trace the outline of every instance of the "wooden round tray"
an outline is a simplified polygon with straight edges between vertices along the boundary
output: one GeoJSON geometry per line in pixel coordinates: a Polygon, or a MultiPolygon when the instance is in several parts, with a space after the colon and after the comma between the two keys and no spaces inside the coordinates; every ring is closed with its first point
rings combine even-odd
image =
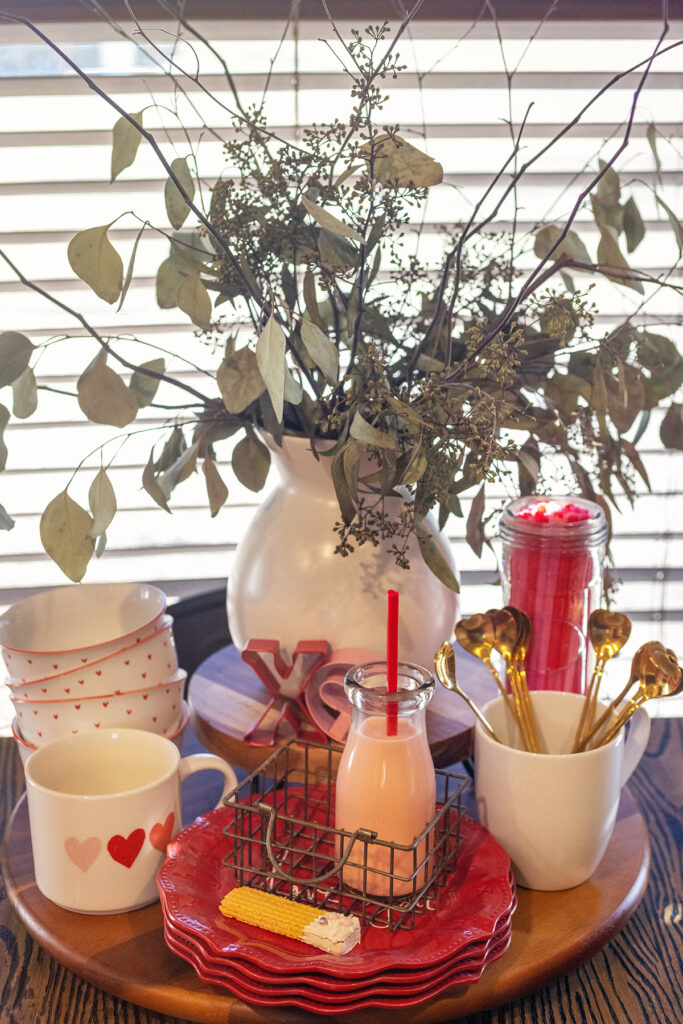
{"type": "MultiPolygon", "coordinates": [[[[171,953],[164,942],[160,904],[126,914],[106,916],[87,916],[63,910],[42,896],[35,883],[26,799],[24,795],[14,811],[4,842],[3,865],[8,895],[21,922],[40,945],[74,973],[110,993],[151,1010],[202,1024],[256,1024],[266,1019],[273,1024],[320,1021],[318,1016],[295,1008],[252,1007],[231,996],[227,990],[202,983],[188,963],[171,953]]],[[[617,933],[636,908],[644,893],[649,867],[649,844],[645,822],[627,789],[622,796],[617,823],[607,851],[594,876],[580,887],[557,894],[518,889],[518,908],[513,917],[511,946],[501,959],[488,967],[477,984],[457,988],[416,1008],[383,1010],[375,1008],[343,1014],[344,1024],[410,1024],[418,1013],[421,1024],[446,1021],[486,1010],[534,991],[589,959],[617,933]]]]}

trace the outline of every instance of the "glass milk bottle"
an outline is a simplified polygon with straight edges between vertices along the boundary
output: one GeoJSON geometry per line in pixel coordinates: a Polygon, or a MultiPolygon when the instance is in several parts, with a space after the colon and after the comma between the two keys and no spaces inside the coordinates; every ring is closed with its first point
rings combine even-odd
{"type": "Polygon", "coordinates": [[[525,612],[531,621],[532,635],[526,662],[529,689],[550,689],[584,693],[587,685],[587,675],[593,661],[592,650],[586,640],[589,615],[600,606],[608,526],[604,512],[598,504],[580,497],[531,495],[514,500],[503,511],[499,531],[503,543],[502,558],[504,603],[525,612]]]}
{"type": "MultiPolygon", "coordinates": [[[[425,709],[434,692],[434,678],[426,669],[407,663],[398,663],[398,688],[395,694],[387,693],[387,662],[379,661],[351,668],[345,679],[345,691],[353,707],[351,725],[337,773],[335,827],[351,833],[360,827],[377,833],[377,839],[405,846],[412,845],[435,815],[435,772],[426,736],[425,709]]],[[[425,884],[427,869],[421,866],[428,852],[426,841],[422,839],[415,850],[393,850],[356,840],[342,874],[343,884],[385,898],[409,893],[425,884]],[[362,867],[367,847],[367,871],[362,867]]],[[[345,849],[349,839],[342,836],[341,845],[345,849]]]]}

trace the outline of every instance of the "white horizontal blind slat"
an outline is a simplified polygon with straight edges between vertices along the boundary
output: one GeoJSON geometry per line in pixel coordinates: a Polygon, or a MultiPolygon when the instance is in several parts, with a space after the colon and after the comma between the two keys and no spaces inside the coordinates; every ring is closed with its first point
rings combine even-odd
{"type": "MultiPolygon", "coordinates": [[[[193,338],[193,330],[177,310],[158,310],[154,298],[154,272],[168,245],[162,236],[143,240],[137,253],[136,275],[119,318],[73,277],[66,261],[66,245],[76,230],[110,220],[126,209],[141,210],[161,231],[168,231],[163,202],[164,171],[143,143],[135,165],[109,186],[110,131],[117,115],[18,25],[8,25],[0,40],[0,244],[23,270],[72,308],[83,311],[105,333],[130,333],[171,347],[214,372],[217,357],[193,338]]],[[[417,22],[401,43],[401,55],[411,69],[391,92],[385,119],[401,121],[406,135],[444,163],[446,180],[430,194],[419,245],[436,250],[438,225],[468,217],[472,203],[510,151],[505,77],[492,27],[479,24],[462,43],[468,24],[417,22]]],[[[216,584],[218,563],[227,575],[233,551],[260,499],[238,485],[229,472],[230,440],[220,448],[221,469],[231,489],[229,504],[214,521],[209,518],[199,477],[179,487],[172,517],[163,514],[139,487],[153,432],[173,413],[147,409],[140,423],[151,431],[126,445],[112,473],[122,511],[110,530],[108,551],[88,572],[88,579],[150,578],[177,593],[216,584]]],[[[40,419],[10,425],[5,436],[10,451],[7,472],[0,477],[0,501],[18,518],[14,532],[0,535],[4,569],[0,604],[40,586],[62,584],[63,577],[41,550],[37,533],[40,508],[64,486],[76,461],[113,432],[78,420],[75,403],[49,393],[41,398],[40,419]]],[[[528,52],[515,79],[515,118],[534,100],[522,161],[542,147],[611,75],[645,58],[659,32],[658,24],[548,22],[528,52]]],[[[622,605],[646,626],[659,621],[661,636],[675,642],[668,626],[683,615],[682,535],[679,531],[683,456],[656,450],[657,414],[645,438],[653,492],[615,518],[614,556],[624,578],[622,605]]],[[[661,173],[673,209],[683,212],[683,161],[681,157],[680,50],[658,61],[643,93],[623,174],[647,221],[648,233],[637,262],[654,275],[675,259],[675,244],[667,218],[649,196],[657,175],[647,141],[648,124],[655,119],[660,133],[661,173]]],[[[618,143],[636,79],[632,75],[593,107],[565,140],[532,170],[520,190],[520,234],[530,233],[540,218],[566,215],[578,190],[589,181],[599,148],[609,155],[618,143]]],[[[272,123],[285,139],[295,139],[303,125],[347,111],[345,84],[320,38],[330,33],[327,23],[304,22],[299,28],[298,105],[293,94],[294,45],[287,39],[272,73],[269,106],[272,123]]],[[[170,83],[152,67],[135,65],[134,50],[105,26],[92,23],[46,27],[130,112],[149,103],[151,87],[167,102],[170,83]]],[[[197,26],[229,61],[247,102],[260,98],[269,56],[275,51],[281,25],[228,21],[197,26]]],[[[72,317],[20,287],[0,260],[1,329],[22,330],[37,341],[77,327],[72,317]]],[[[464,542],[463,522],[451,519],[448,528],[463,576],[463,612],[488,606],[496,567],[490,551],[478,561],[464,542]]],[[[672,292],[664,292],[636,322],[666,325],[668,334],[682,343],[683,306],[672,292]]],[[[43,384],[73,391],[82,360],[78,353],[52,360],[48,351],[40,365],[43,384]]],[[[602,281],[593,292],[605,330],[634,305],[629,295],[602,281]]],[[[509,60],[514,65],[536,26],[518,22],[501,25],[509,60]]],[[[222,171],[220,146],[205,140],[199,144],[207,201],[212,179],[222,171]]],[[[229,115],[192,86],[192,98],[208,122],[230,137],[229,115]]],[[[230,96],[217,64],[198,47],[206,83],[228,105],[230,96]]],[[[126,262],[138,230],[130,217],[119,221],[110,234],[126,262]]],[[[183,129],[171,124],[163,144],[168,157],[188,152],[183,129]]],[[[577,227],[592,252],[598,241],[588,210],[579,212],[577,227]]],[[[218,394],[213,379],[188,368],[184,379],[208,393],[218,394]]],[[[190,141],[198,144],[203,130],[192,113],[188,119],[190,141]]],[[[490,228],[499,232],[511,227],[510,215],[503,209],[490,228]]],[[[96,460],[73,492],[83,502],[96,460]]],[[[489,488],[491,508],[505,503],[503,488],[489,488]]],[[[164,46],[166,23],[153,27],[152,38],[164,46]]],[[[671,23],[670,39],[683,35],[683,23],[671,23]]],[[[150,108],[146,125],[158,125],[158,113],[150,108]]],[[[179,59],[189,61],[189,49],[181,47],[179,59]]],[[[413,242],[421,220],[409,226],[413,242]]],[[[466,517],[471,497],[463,496],[466,517]]]]}

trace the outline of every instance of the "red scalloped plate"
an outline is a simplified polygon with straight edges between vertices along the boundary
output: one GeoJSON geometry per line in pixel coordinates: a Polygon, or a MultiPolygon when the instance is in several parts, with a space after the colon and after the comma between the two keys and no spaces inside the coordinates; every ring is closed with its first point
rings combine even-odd
{"type": "Polygon", "coordinates": [[[296,941],[221,916],[218,907],[222,897],[236,885],[231,867],[221,864],[229,843],[222,830],[232,820],[233,810],[224,806],[197,819],[169,844],[167,858],[159,871],[158,880],[164,917],[182,933],[197,936],[211,953],[222,960],[241,957],[268,973],[306,975],[315,972],[342,979],[362,979],[390,970],[407,970],[444,964],[470,944],[491,939],[500,918],[510,910],[514,898],[509,881],[510,863],[508,855],[481,825],[463,816],[461,824],[462,841],[456,868],[441,889],[432,909],[416,918],[414,929],[391,931],[371,926],[365,929],[360,945],[343,957],[323,953],[296,941]]]}
{"type": "MultiPolygon", "coordinates": [[[[453,961],[414,977],[415,972],[391,972],[400,981],[393,981],[387,974],[379,975],[369,981],[364,979],[362,984],[326,978],[321,975],[306,975],[289,980],[285,977],[280,978],[275,995],[279,997],[295,995],[321,1002],[339,1003],[374,996],[396,998],[431,991],[435,984],[453,978],[453,985],[462,973],[470,974],[478,968],[483,968],[495,951],[510,934],[511,918],[510,914],[504,916],[490,941],[484,944],[479,943],[471,946],[453,961]]],[[[183,954],[195,967],[199,965],[217,980],[223,975],[228,982],[235,980],[247,991],[269,998],[274,995],[273,979],[262,973],[244,971],[245,962],[234,958],[228,961],[213,957],[198,939],[179,932],[170,922],[164,921],[166,943],[177,952],[184,950],[183,954]]]]}
{"type": "Polygon", "coordinates": [[[453,987],[474,983],[479,980],[486,966],[502,956],[510,944],[510,926],[492,947],[484,961],[469,967],[464,966],[425,986],[422,990],[414,989],[408,994],[385,995],[368,993],[363,995],[355,994],[346,999],[339,994],[327,996],[329,1002],[324,1002],[322,994],[317,993],[317,998],[297,994],[295,989],[280,985],[259,987],[249,983],[237,972],[230,971],[227,967],[212,969],[189,948],[169,935],[166,940],[171,950],[192,964],[200,979],[209,984],[225,987],[244,1002],[267,1006],[292,1006],[323,1015],[334,1015],[372,1007],[399,1008],[413,1006],[431,999],[453,987]]]}
{"type": "MultiPolygon", "coordinates": [[[[464,964],[470,967],[485,961],[491,947],[499,942],[505,931],[509,931],[512,913],[516,907],[516,894],[513,906],[500,920],[490,940],[469,944],[455,958],[431,968],[391,971],[356,980],[335,978],[316,972],[281,976],[278,990],[285,984],[290,992],[292,986],[304,988],[300,994],[322,999],[326,993],[364,996],[370,988],[382,990],[374,994],[411,994],[415,986],[432,983],[448,975],[464,964]]],[[[259,986],[266,982],[270,993],[274,979],[247,961],[233,956],[228,959],[215,956],[197,937],[180,931],[165,917],[164,922],[165,935],[191,949],[199,956],[207,969],[216,970],[225,967],[243,977],[247,983],[255,983],[259,986]]]]}

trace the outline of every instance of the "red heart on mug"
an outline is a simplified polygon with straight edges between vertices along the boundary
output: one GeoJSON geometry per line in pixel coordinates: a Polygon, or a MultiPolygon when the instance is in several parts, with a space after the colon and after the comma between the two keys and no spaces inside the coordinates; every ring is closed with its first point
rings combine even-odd
{"type": "Polygon", "coordinates": [[[172,837],[174,821],[174,813],[170,812],[163,823],[155,823],[149,834],[150,842],[154,848],[163,853],[166,851],[166,848],[172,837]]]}
{"type": "Polygon", "coordinates": [[[115,835],[110,838],[107,844],[107,848],[112,859],[126,867],[130,868],[136,859],[144,842],[145,836],[145,831],[141,828],[137,828],[131,832],[127,838],[121,835],[115,835]]]}

